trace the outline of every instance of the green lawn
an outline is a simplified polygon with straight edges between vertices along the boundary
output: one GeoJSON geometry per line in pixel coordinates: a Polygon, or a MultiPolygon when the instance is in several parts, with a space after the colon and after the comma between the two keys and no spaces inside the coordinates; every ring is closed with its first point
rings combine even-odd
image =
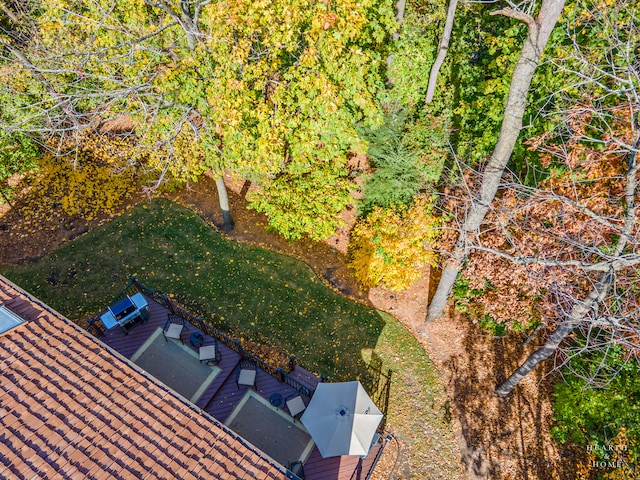
{"type": "Polygon", "coordinates": [[[363,378],[372,357],[394,371],[388,423],[394,423],[405,441],[413,445],[412,455],[428,455],[427,448],[433,432],[440,432],[439,436],[450,438],[444,405],[445,399],[437,371],[417,342],[393,317],[345,298],[328,288],[307,265],[289,257],[224,239],[191,211],[166,200],[156,200],[129,211],[110,223],[92,231],[36,262],[2,270],[2,274],[73,320],[80,322],[104,308],[127,283],[131,274],[150,288],[174,295],[194,313],[203,317],[215,327],[240,339],[270,345],[284,352],[295,355],[302,366],[335,381],[363,378]]]}

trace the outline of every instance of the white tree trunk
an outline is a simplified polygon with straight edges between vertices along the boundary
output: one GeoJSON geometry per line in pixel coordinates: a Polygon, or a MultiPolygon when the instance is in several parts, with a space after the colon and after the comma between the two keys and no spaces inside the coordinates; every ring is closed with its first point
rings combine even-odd
{"type": "MultiPolygon", "coordinates": [[[[400,38],[400,32],[402,24],[404,18],[404,14],[406,5],[406,0],[397,0],[396,7],[396,17],[395,17],[397,24],[396,29],[392,35],[393,40],[396,41],[400,38]]],[[[393,59],[393,55],[389,54],[387,58],[386,65],[387,63],[387,69],[390,69],[393,59]]],[[[389,83],[393,83],[392,81],[389,83]]]]}
{"type": "Polygon", "coordinates": [[[608,293],[615,277],[612,273],[603,275],[598,287],[594,288],[588,297],[584,302],[575,304],[567,319],[561,322],[559,326],[549,338],[543,346],[531,354],[525,361],[506,381],[496,388],[496,393],[501,397],[506,397],[519,383],[528,374],[539,364],[555,353],[562,342],[592,311],[596,310],[598,305],[608,293]]]}
{"type": "Polygon", "coordinates": [[[591,321],[598,321],[597,310],[616,282],[616,272],[625,268],[637,268],[634,264],[628,265],[618,261],[624,254],[632,237],[637,218],[638,208],[636,204],[636,191],[638,187],[638,175],[640,167],[636,160],[637,149],[640,144],[640,137],[639,135],[632,148],[626,177],[625,194],[626,209],[624,226],[610,261],[610,270],[600,275],[596,284],[585,300],[575,302],[568,316],[558,327],[541,348],[532,353],[514,373],[504,382],[496,388],[496,393],[502,397],[507,396],[519,383],[526,376],[539,364],[557,351],[564,339],[581,323],[591,321]]]}
{"type": "Polygon", "coordinates": [[[449,46],[458,0],[450,0],[444,29],[441,39],[439,43],[438,52],[437,56],[430,73],[428,86],[425,101],[427,103],[431,103],[434,97],[439,71],[445,59],[449,46]]]}
{"type": "Polygon", "coordinates": [[[400,35],[400,30],[403,22],[405,9],[406,5],[406,0],[397,0],[396,7],[396,17],[397,27],[393,35],[393,40],[398,40],[400,35]]]}
{"type": "Polygon", "coordinates": [[[224,224],[223,227],[224,230],[234,230],[234,223],[230,211],[227,189],[224,180],[225,179],[221,176],[215,180],[218,196],[224,224]]]}
{"type": "Polygon", "coordinates": [[[458,274],[468,254],[468,243],[477,232],[488,211],[497,191],[502,175],[509,160],[522,127],[522,121],[527,103],[527,96],[532,78],[539,63],[544,48],[564,6],[564,0],[544,0],[536,19],[527,14],[507,8],[493,13],[501,14],[525,21],[528,26],[528,33],[518,61],[515,67],[505,108],[500,133],[492,155],[485,169],[479,195],[473,198],[450,260],[446,266],[428,310],[427,321],[433,321],[441,316],[458,274]]]}

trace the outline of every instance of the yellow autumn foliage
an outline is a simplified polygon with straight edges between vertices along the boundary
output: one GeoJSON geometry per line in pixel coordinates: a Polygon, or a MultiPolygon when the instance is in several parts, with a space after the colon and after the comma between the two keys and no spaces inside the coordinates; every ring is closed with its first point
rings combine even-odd
{"type": "Polygon", "coordinates": [[[130,197],[137,188],[135,172],[137,161],[137,156],[132,143],[123,138],[92,134],[83,138],[77,149],[69,150],[65,156],[47,155],[43,160],[36,188],[42,191],[43,202],[50,206],[59,205],[67,215],[77,215],[88,220],[95,218],[99,214],[114,213],[126,198],[130,197]]]}
{"type": "Polygon", "coordinates": [[[433,214],[431,199],[423,195],[416,198],[409,207],[395,207],[384,210],[378,206],[365,218],[357,222],[352,231],[349,248],[351,259],[350,265],[362,286],[366,288],[383,285],[397,292],[407,288],[422,275],[422,270],[426,264],[435,264],[437,257],[434,250],[440,231],[441,220],[433,214]]]}
{"type": "Polygon", "coordinates": [[[197,181],[200,175],[206,171],[210,166],[206,162],[204,149],[195,136],[193,130],[185,128],[178,131],[170,145],[163,145],[159,138],[157,143],[163,147],[139,147],[148,149],[145,153],[146,161],[146,166],[150,169],[154,169],[159,173],[164,172],[170,176],[169,180],[173,181],[179,184],[189,181],[197,181]]]}
{"type": "Polygon", "coordinates": [[[608,458],[595,463],[595,465],[599,465],[604,472],[603,480],[621,480],[632,479],[637,469],[637,455],[638,447],[633,438],[629,438],[627,429],[623,427],[619,431],[616,437],[612,440],[611,444],[613,448],[608,454],[608,458]]]}

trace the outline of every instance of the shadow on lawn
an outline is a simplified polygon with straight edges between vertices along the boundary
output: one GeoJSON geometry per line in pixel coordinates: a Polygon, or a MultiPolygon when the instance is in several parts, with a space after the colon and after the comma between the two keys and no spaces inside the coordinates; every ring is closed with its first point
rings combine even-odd
{"type": "MultiPolygon", "coordinates": [[[[231,214],[235,223],[235,230],[223,232],[230,238],[251,245],[260,246],[303,261],[315,271],[317,275],[342,294],[372,307],[368,297],[369,292],[358,285],[352,273],[347,266],[348,262],[347,256],[327,243],[312,241],[305,237],[294,242],[289,241],[269,228],[267,216],[248,208],[248,203],[245,197],[250,188],[246,181],[240,188],[233,188],[233,185],[228,185],[228,194],[231,214]]],[[[224,222],[218,203],[217,191],[213,179],[204,175],[199,181],[196,188],[176,194],[172,198],[194,210],[207,222],[214,225],[220,230],[224,222]]]]}

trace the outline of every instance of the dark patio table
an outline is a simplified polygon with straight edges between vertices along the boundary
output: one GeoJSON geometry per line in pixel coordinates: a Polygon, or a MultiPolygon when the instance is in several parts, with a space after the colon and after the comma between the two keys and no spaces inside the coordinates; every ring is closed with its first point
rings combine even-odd
{"type": "Polygon", "coordinates": [[[269,400],[270,404],[275,407],[279,407],[282,404],[283,400],[283,396],[279,393],[274,393],[270,396],[269,400]]]}
{"type": "Polygon", "coordinates": [[[190,343],[196,348],[202,347],[204,343],[204,339],[203,335],[197,332],[195,332],[190,335],[190,343]]]}

